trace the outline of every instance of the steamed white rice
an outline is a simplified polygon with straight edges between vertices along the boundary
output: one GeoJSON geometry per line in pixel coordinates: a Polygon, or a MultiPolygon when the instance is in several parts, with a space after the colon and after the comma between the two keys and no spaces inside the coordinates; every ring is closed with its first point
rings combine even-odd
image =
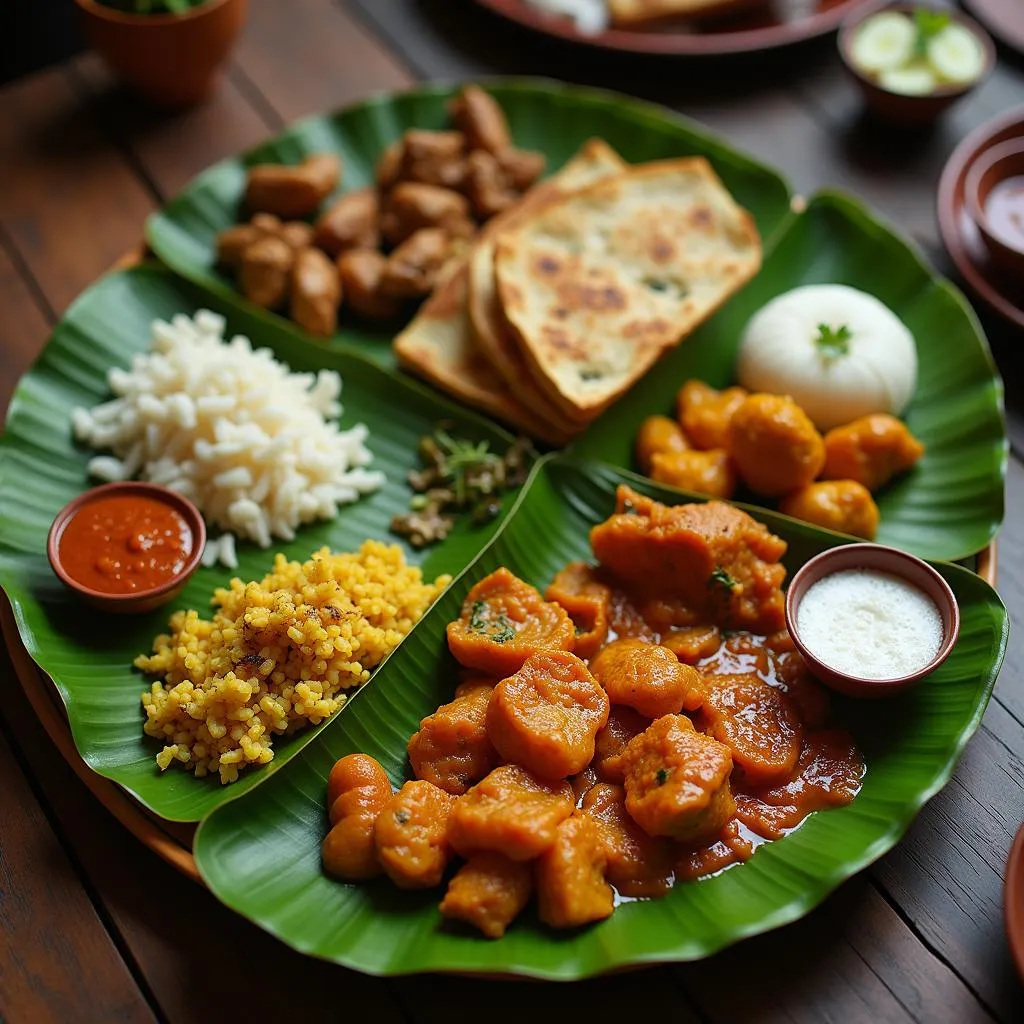
{"type": "Polygon", "coordinates": [[[598,35],[607,29],[609,22],[609,14],[606,0],[526,0],[529,5],[553,16],[565,16],[572,19],[578,32],[585,35],[598,35]]]}
{"type": "Polygon", "coordinates": [[[224,318],[202,309],[192,318],[183,314],[153,323],[151,353],[134,356],[129,370],[113,368],[107,381],[116,398],[91,409],[74,408],[72,422],[76,439],[96,449],[111,449],[113,454],[94,457],[89,462],[89,474],[107,482],[137,477],[169,487],[193,500],[211,528],[224,534],[208,541],[203,561],[236,567],[235,537],[269,547],[273,538],[292,540],[299,525],[335,516],[337,508],[381,487],[386,477],[367,468],[374,458],[365,444],[370,432],[361,424],[343,432],[338,426],[342,380],[337,372],[292,373],[266,349],[255,349],[244,335],[224,341],[224,318]]]}

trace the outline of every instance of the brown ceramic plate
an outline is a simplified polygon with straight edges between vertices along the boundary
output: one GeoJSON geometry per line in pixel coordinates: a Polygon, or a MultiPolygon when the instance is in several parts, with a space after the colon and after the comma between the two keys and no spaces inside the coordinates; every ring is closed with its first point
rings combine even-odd
{"type": "Polygon", "coordinates": [[[978,128],[959,145],[946,164],[940,180],[937,206],[939,227],[943,242],[960,274],[973,291],[997,313],[1018,326],[1024,327],[1024,301],[1021,288],[1005,278],[992,264],[978,229],[968,213],[965,201],[965,182],[969,167],[977,157],[995,145],[1011,139],[1024,138],[1024,106],[1001,115],[978,128]]]}
{"type": "Polygon", "coordinates": [[[963,4],[978,21],[985,25],[990,32],[1004,44],[1020,53],[1024,53],[1024,4],[1019,0],[964,0],[963,4]]]}
{"type": "Polygon", "coordinates": [[[548,14],[522,0],[476,0],[482,5],[520,24],[552,36],[604,49],[626,52],[677,55],[723,55],[755,52],[784,46],[827,34],[835,30],[846,17],[858,9],[873,5],[878,0],[768,0],[749,9],[745,4],[731,14],[724,13],[713,20],[674,19],[648,29],[610,29],[594,36],[578,32],[571,18],[548,14]]]}
{"type": "Polygon", "coordinates": [[[1004,921],[1009,945],[1018,973],[1024,979],[1024,823],[1018,830],[1008,858],[1004,883],[1004,921]]]}

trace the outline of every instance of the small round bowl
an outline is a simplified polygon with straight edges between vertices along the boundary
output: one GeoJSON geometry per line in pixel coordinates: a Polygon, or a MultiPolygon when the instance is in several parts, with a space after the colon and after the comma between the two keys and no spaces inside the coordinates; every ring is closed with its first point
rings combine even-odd
{"type": "Polygon", "coordinates": [[[1024,823],[1017,832],[1008,857],[1004,882],[1004,922],[1009,946],[1019,975],[1024,980],[1024,823]]]}
{"type": "Polygon", "coordinates": [[[866,20],[884,11],[900,12],[911,15],[915,9],[928,8],[926,3],[882,3],[862,13],[857,13],[843,22],[838,38],[839,53],[847,70],[859,87],[869,108],[881,119],[906,124],[924,124],[935,119],[955,102],[973,90],[988,77],[996,64],[996,51],[992,39],[978,23],[957,10],[942,9],[952,20],[971,31],[981,44],[985,52],[985,67],[977,78],[968,83],[943,85],[924,95],[905,95],[882,88],[869,74],[858,67],[852,57],[852,43],[855,35],[866,20]]]}
{"type": "Polygon", "coordinates": [[[139,614],[148,612],[168,602],[178,595],[200,563],[206,539],[206,528],[202,515],[193,503],[181,495],[162,486],[143,482],[116,482],[93,488],[79,495],[61,510],[52,523],[47,540],[47,555],[54,572],[63,583],[94,608],[116,614],[139,614]],[[95,590],[81,583],[66,572],[60,557],[60,539],[67,524],[82,508],[100,498],[119,494],[130,494],[155,500],[171,507],[181,515],[192,533],[193,548],[182,570],[169,580],[151,588],[126,594],[111,594],[95,590]]]}
{"type": "Polygon", "coordinates": [[[976,225],[993,262],[1008,275],[1024,280],[1024,238],[1017,247],[997,232],[987,210],[987,201],[993,189],[1001,182],[1014,177],[1024,178],[1024,138],[1009,140],[992,147],[984,152],[971,164],[965,179],[964,196],[969,215],[976,225]]]}
{"type": "Polygon", "coordinates": [[[849,696],[874,698],[893,695],[911,688],[941,665],[949,656],[957,640],[960,626],[959,606],[951,589],[939,573],[924,561],[903,551],[882,545],[863,543],[840,546],[823,552],[811,559],[795,574],[786,593],[785,616],[788,631],[812,673],[826,685],[849,696]],[[935,656],[919,670],[903,676],[875,679],[847,674],[824,663],[802,642],[797,625],[799,605],[811,586],[832,573],[851,569],[877,570],[901,577],[918,588],[936,604],[942,620],[943,640],[935,656]]]}

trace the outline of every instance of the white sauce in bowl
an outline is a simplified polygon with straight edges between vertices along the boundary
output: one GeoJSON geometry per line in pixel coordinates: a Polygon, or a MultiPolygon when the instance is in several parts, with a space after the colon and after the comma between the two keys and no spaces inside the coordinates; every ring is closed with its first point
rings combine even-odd
{"type": "Polygon", "coordinates": [[[919,671],[935,657],[944,641],[941,613],[933,600],[917,587],[898,575],[870,569],[847,569],[827,575],[810,586],[800,601],[797,613],[797,630],[803,644],[827,666],[851,676],[881,680],[898,678],[919,671]]]}

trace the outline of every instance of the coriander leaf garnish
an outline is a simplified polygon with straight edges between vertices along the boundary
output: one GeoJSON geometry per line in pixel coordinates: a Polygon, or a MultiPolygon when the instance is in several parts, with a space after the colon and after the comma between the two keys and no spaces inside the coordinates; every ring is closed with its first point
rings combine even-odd
{"type": "Polygon", "coordinates": [[[852,333],[846,325],[842,325],[835,329],[825,323],[819,323],[818,328],[818,334],[813,340],[821,353],[828,359],[833,359],[848,354],[849,350],[849,342],[852,337],[852,333]]]}
{"type": "Polygon", "coordinates": [[[730,592],[734,590],[738,585],[737,581],[721,566],[716,566],[709,578],[708,583],[708,587],[720,587],[730,592]]]}
{"type": "Polygon", "coordinates": [[[672,771],[667,768],[659,768],[656,774],[656,780],[658,786],[664,785],[668,780],[672,771]]]}
{"type": "Polygon", "coordinates": [[[500,644],[504,643],[514,638],[516,631],[503,611],[494,617],[490,616],[487,604],[483,601],[475,601],[471,607],[469,623],[470,630],[480,633],[493,642],[500,644]]]}
{"type": "Polygon", "coordinates": [[[950,13],[922,8],[916,8],[913,13],[915,26],[917,33],[914,45],[914,49],[917,56],[926,56],[928,43],[952,22],[950,13]]]}

